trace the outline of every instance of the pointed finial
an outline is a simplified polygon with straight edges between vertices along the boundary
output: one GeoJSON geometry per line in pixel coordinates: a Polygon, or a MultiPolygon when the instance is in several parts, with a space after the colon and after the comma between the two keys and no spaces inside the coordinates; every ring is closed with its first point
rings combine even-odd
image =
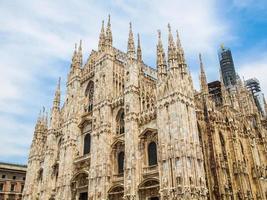
{"type": "Polygon", "coordinates": [[[75,53],[77,50],[77,43],[75,43],[75,53]]]}

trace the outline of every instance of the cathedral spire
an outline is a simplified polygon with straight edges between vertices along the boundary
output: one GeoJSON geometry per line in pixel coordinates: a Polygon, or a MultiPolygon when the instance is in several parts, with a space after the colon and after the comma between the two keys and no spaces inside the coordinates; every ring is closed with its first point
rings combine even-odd
{"type": "Polygon", "coordinates": [[[179,65],[184,64],[185,64],[184,50],[183,49],[181,43],[179,34],[178,30],[176,30],[176,34],[177,40],[176,45],[177,49],[177,53],[178,63],[179,65]]]}
{"type": "Polygon", "coordinates": [[[103,19],[102,24],[101,31],[99,37],[98,50],[100,51],[104,51],[105,43],[105,34],[104,25],[104,21],[103,19]]]}
{"type": "Polygon", "coordinates": [[[127,53],[129,58],[134,59],[135,57],[135,50],[134,39],[132,29],[132,25],[130,21],[129,33],[128,44],[127,53]]]}
{"type": "Polygon", "coordinates": [[[163,47],[161,37],[161,33],[159,29],[158,32],[158,36],[157,53],[157,63],[158,75],[160,79],[161,77],[166,75],[167,73],[167,67],[166,63],[165,54],[163,47]]]}
{"type": "Polygon", "coordinates": [[[74,63],[77,56],[77,43],[75,43],[74,50],[72,58],[72,65],[74,63]]]}
{"type": "Polygon", "coordinates": [[[140,36],[139,34],[137,35],[138,37],[137,53],[137,58],[138,62],[142,62],[142,53],[140,41],[140,36]]]}
{"type": "Polygon", "coordinates": [[[78,51],[78,63],[81,68],[82,65],[82,40],[80,40],[78,51]]]}
{"type": "Polygon", "coordinates": [[[168,26],[169,33],[168,38],[168,58],[169,64],[173,62],[176,58],[176,50],[174,41],[173,36],[171,31],[171,27],[169,23],[168,26]]]}
{"type": "Polygon", "coordinates": [[[201,92],[205,94],[208,94],[208,88],[206,75],[204,69],[204,67],[201,54],[199,53],[200,70],[200,80],[201,92]]]}
{"type": "Polygon", "coordinates": [[[110,14],[108,17],[108,21],[107,25],[106,34],[105,43],[106,47],[111,48],[112,46],[113,41],[112,34],[111,25],[110,18],[110,14]]]}
{"type": "Polygon", "coordinates": [[[57,128],[59,124],[60,108],[60,101],[61,91],[60,87],[61,83],[61,79],[59,76],[59,78],[56,89],[53,103],[53,106],[51,110],[50,127],[53,129],[57,128]]]}
{"type": "Polygon", "coordinates": [[[61,81],[61,77],[59,77],[56,90],[55,93],[53,104],[53,109],[59,109],[60,107],[60,99],[61,93],[60,89],[61,81]]]}

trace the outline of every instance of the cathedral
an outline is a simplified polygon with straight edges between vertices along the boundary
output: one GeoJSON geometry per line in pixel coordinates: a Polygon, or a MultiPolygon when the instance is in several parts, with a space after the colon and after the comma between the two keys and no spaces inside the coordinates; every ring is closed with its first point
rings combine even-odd
{"type": "Polygon", "coordinates": [[[262,200],[267,199],[267,121],[258,111],[251,93],[247,89],[239,78],[235,86],[225,87],[223,80],[207,83],[203,62],[200,54],[200,92],[194,89],[191,75],[187,66],[183,49],[178,34],[174,39],[170,25],[168,25],[168,48],[165,55],[160,31],[158,31],[158,42],[156,48],[156,67],[150,67],[143,62],[141,44],[139,34],[136,47],[131,23],[129,30],[127,53],[123,52],[113,46],[111,23],[109,18],[106,28],[103,21],[99,37],[98,50],[92,50],[86,62],[83,63],[82,43],[75,47],[69,72],[67,78],[65,102],[61,103],[60,79],[57,85],[49,119],[45,113],[38,117],[30,150],[23,200],[200,200],[204,199],[217,200],[262,200]]]}

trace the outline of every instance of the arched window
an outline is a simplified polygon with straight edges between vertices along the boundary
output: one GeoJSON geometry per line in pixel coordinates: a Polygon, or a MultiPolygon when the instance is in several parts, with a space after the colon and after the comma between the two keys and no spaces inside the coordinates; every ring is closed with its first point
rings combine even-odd
{"type": "Polygon", "coordinates": [[[90,153],[91,139],[91,135],[90,134],[86,134],[84,138],[84,155],[90,153]]]}
{"type": "Polygon", "coordinates": [[[123,109],[121,109],[118,114],[117,117],[117,126],[116,130],[117,134],[123,134],[125,131],[125,124],[124,117],[124,113],[123,109]]]}
{"type": "Polygon", "coordinates": [[[149,166],[157,165],[157,146],[155,142],[151,142],[150,144],[149,142],[148,149],[148,159],[149,163],[148,161],[149,166]]]}
{"type": "Polygon", "coordinates": [[[124,152],[123,151],[119,153],[118,156],[118,173],[121,174],[123,173],[124,169],[124,152]]]}
{"type": "Polygon", "coordinates": [[[93,110],[93,101],[94,89],[94,85],[93,81],[90,81],[88,84],[87,89],[86,87],[85,95],[88,99],[88,106],[87,111],[90,112],[93,110]]]}

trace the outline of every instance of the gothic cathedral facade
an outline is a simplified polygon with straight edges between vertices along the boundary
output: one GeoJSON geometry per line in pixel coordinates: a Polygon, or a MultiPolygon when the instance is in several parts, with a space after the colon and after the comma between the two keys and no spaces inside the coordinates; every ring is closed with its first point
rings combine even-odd
{"type": "Polygon", "coordinates": [[[97,51],[92,51],[85,64],[82,63],[82,47],[75,48],[67,81],[66,99],[62,107],[60,103],[60,81],[57,87],[49,121],[44,115],[38,118],[30,151],[25,187],[23,194],[23,200],[134,200],[223,199],[267,199],[267,171],[266,120],[262,118],[256,108],[252,97],[240,80],[237,87],[230,90],[221,85],[221,99],[217,99],[209,91],[203,65],[201,59],[201,92],[194,91],[191,76],[186,63],[183,49],[177,31],[177,38],[175,42],[169,25],[168,46],[167,56],[165,54],[159,30],[157,49],[157,69],[150,67],[143,62],[139,35],[136,49],[131,24],[129,33],[127,53],[114,48],[110,19],[109,18],[106,29],[102,23],[97,51]]]}

